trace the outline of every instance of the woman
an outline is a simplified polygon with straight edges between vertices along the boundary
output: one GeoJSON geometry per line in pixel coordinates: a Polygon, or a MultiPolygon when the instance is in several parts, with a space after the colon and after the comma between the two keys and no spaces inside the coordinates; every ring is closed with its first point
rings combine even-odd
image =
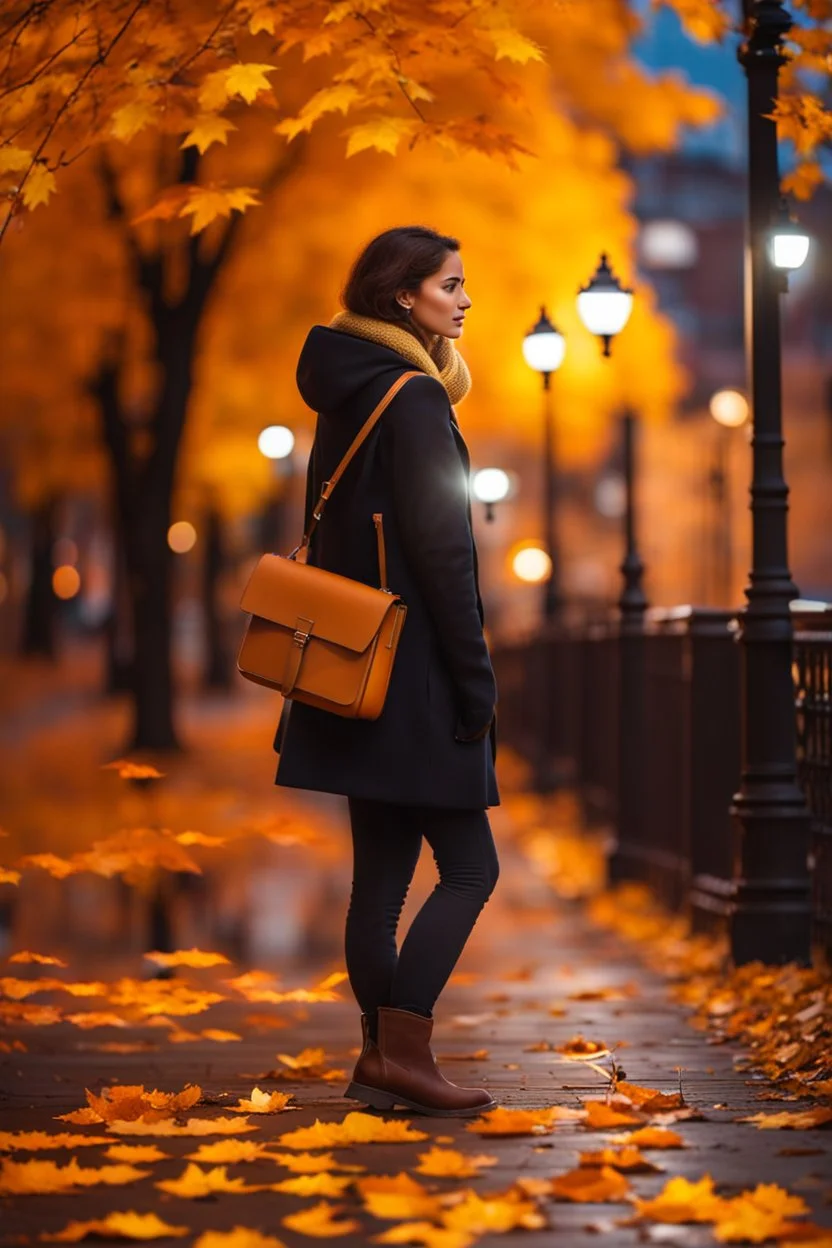
{"type": "Polygon", "coordinates": [[[350,984],[361,1008],[364,1046],[346,1094],[382,1110],[399,1103],[422,1113],[447,1117],[479,1113],[495,1104],[486,1089],[456,1087],[439,1073],[429,1046],[436,1002],[498,877],[498,860],[485,808],[500,804],[494,769],[496,684],[485,640],[468,490],[469,457],[452,408],[471,387],[468,369],[454,346],[472,299],[466,294],[458,241],[422,227],[399,227],[375,237],[355,262],[341,299],[345,309],[328,325],[311,328],[296,369],[300,394],[319,417],[307,475],[306,528],[316,499],[364,421],[399,375],[415,368],[425,373],[404,383],[335,489],[310,544],[309,562],[377,587],[379,572],[373,513],[383,513],[389,584],[408,606],[383,713],[374,721],[342,718],[300,703],[285,704],[274,745],[280,755],[276,784],[347,795],[354,850],[354,875],[344,945],[350,984]],[[433,851],[440,878],[397,952],[396,930],[424,837],[433,851]]]}

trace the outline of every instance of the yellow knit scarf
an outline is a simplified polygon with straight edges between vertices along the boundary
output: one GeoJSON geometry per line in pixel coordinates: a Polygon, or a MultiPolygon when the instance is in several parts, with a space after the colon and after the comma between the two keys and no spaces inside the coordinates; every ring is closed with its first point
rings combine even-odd
{"type": "Polygon", "coordinates": [[[437,334],[429,351],[406,329],[393,323],[344,311],[336,315],[329,324],[330,328],[364,338],[395,351],[424,372],[438,379],[444,384],[452,406],[464,398],[471,386],[471,378],[466,362],[456,349],[452,341],[444,336],[437,334]]]}

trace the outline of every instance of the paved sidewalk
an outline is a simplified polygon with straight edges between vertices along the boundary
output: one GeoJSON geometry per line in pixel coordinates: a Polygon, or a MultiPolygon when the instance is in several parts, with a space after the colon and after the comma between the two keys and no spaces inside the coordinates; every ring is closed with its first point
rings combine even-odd
{"type": "MultiPolygon", "coordinates": [[[[603,1075],[551,1052],[530,1052],[527,1047],[543,1040],[558,1046],[577,1034],[613,1047],[629,1081],[666,1092],[677,1091],[680,1075],[685,1101],[703,1117],[675,1125],[688,1147],[648,1153],[666,1172],[631,1176],[632,1190],[641,1197],[656,1194],[671,1175],[713,1176],[721,1194],[732,1195],[759,1182],[775,1182],[804,1197],[816,1222],[832,1227],[828,1134],[821,1131],[762,1131],[734,1120],[741,1115],[782,1108],[759,1100],[760,1082],[734,1070],[735,1048],[711,1045],[668,999],[665,982],[642,968],[614,936],[590,927],[579,904],[557,901],[510,841],[507,811],[491,812],[503,859],[502,877],[460,964],[460,981],[449,984],[438,1005],[434,1045],[446,1075],[460,1083],[486,1083],[502,1106],[513,1107],[580,1106],[580,1098],[605,1094],[603,1075]],[[484,1048],[487,1058],[463,1057],[484,1048]]],[[[270,1081],[262,1075],[280,1064],[275,1055],[323,1045],[328,1066],[350,1070],[359,1037],[357,1010],[344,983],[341,1001],[297,1006],[224,1001],[200,1016],[178,1020],[186,1027],[226,1029],[243,1035],[242,1043],[164,1043],[150,1052],[91,1052],[90,1043],[159,1041],[160,1030],[102,1028],[84,1032],[69,1025],[16,1028],[29,1050],[1,1055],[2,1130],[69,1130],[100,1134],[100,1129],[56,1123],[53,1117],[85,1104],[84,1089],[99,1090],[113,1082],[178,1092],[189,1082],[199,1082],[212,1108],[195,1110],[197,1116],[215,1116],[258,1087],[293,1093],[298,1110],[251,1117],[258,1131],[239,1138],[273,1142],[282,1133],[318,1120],[339,1121],[358,1105],[343,1098],[345,1081],[270,1081]],[[245,1020],[254,1012],[282,1017],[288,1025],[280,1030],[257,1029],[245,1020]]],[[[200,1201],[163,1194],[152,1183],[180,1175],[199,1139],[131,1139],[130,1143],[156,1143],[171,1157],[146,1167],[152,1175],[124,1188],[93,1187],[78,1195],[18,1196],[0,1202],[4,1244],[56,1231],[72,1219],[103,1217],[110,1210],[156,1211],[165,1221],[198,1232],[247,1226],[299,1247],[311,1239],[279,1224],[284,1215],[316,1204],[319,1198],[271,1192],[254,1195],[223,1193],[200,1201]]],[[[464,1121],[427,1119],[397,1111],[383,1117],[407,1119],[432,1138],[419,1143],[358,1145],[334,1150],[340,1161],[364,1165],[373,1173],[396,1174],[404,1169],[442,1192],[470,1186],[480,1193],[504,1190],[520,1177],[550,1178],[577,1165],[579,1150],[604,1147],[611,1133],[569,1122],[544,1136],[483,1138],[468,1131],[464,1121]],[[469,1154],[488,1152],[499,1160],[474,1179],[429,1179],[413,1171],[418,1155],[439,1138],[469,1154]]],[[[483,1237],[477,1242],[575,1246],[596,1241],[599,1229],[607,1246],[655,1241],[689,1245],[715,1243],[708,1225],[616,1227],[631,1210],[626,1204],[574,1204],[541,1199],[549,1227],[483,1237]]],[[[370,1218],[350,1189],[337,1203],[363,1227],[338,1242],[358,1246],[396,1223],[370,1218]]],[[[253,1184],[287,1178],[289,1172],[269,1160],[228,1166],[229,1174],[253,1184]]],[[[183,973],[203,987],[249,967],[183,973]]],[[[327,956],[294,980],[308,987],[334,968],[327,956]]],[[[75,1150],[81,1165],[103,1165],[103,1145],[75,1150]]],[[[422,860],[414,889],[421,897],[432,884],[431,865],[422,860]]],[[[16,1153],[15,1157],[68,1161],[68,1152],[16,1153]]],[[[51,968],[7,967],[5,974],[51,973],[51,968]]],[[[82,978],[86,971],[75,965],[61,975],[82,978]]],[[[409,897],[404,923],[419,901],[409,897]]],[[[60,994],[33,1000],[66,1002],[60,994]]]]}

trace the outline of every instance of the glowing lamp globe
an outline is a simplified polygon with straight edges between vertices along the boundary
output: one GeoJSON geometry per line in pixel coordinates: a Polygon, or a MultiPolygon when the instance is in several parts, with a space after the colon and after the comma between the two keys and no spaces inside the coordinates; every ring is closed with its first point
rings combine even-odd
{"type": "Polygon", "coordinates": [[[748,402],[744,394],[735,389],[727,388],[717,391],[711,398],[709,404],[710,413],[716,422],[727,428],[737,428],[743,425],[748,418],[749,410],[748,402]]]}
{"type": "Polygon", "coordinates": [[[280,425],[273,425],[263,429],[258,438],[258,448],[265,457],[271,459],[282,459],[288,457],[294,448],[295,440],[294,435],[288,427],[280,425]]]}
{"type": "Polygon", "coordinates": [[[604,356],[609,356],[612,338],[622,331],[629,319],[633,303],[633,290],[622,287],[609,266],[607,254],[603,252],[599,265],[589,283],[584,287],[580,288],[577,299],[579,316],[587,329],[602,340],[604,356]]]}
{"type": "Polygon", "coordinates": [[[545,306],[542,306],[539,319],[523,340],[523,353],[526,363],[532,368],[545,375],[557,371],[561,365],[565,356],[566,345],[564,337],[549,320],[546,314],[545,306]]]}

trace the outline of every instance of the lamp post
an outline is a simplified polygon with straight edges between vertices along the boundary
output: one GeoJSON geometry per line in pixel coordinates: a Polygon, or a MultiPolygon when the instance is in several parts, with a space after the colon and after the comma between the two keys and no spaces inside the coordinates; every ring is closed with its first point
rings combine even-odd
{"type": "Polygon", "coordinates": [[[733,548],[730,455],[731,449],[731,431],[744,425],[748,418],[749,409],[747,399],[739,390],[725,388],[714,393],[709,402],[709,411],[717,426],[714,459],[710,469],[709,478],[716,511],[713,533],[713,548],[716,576],[716,596],[720,607],[729,607],[733,589],[733,548]]]}
{"type": "Polygon", "coordinates": [[[283,425],[271,425],[264,428],[258,436],[258,448],[261,454],[272,462],[274,467],[275,487],[269,500],[263,510],[262,522],[261,547],[273,550],[279,550],[283,541],[285,489],[282,479],[288,480],[292,474],[292,453],[295,443],[295,438],[291,429],[283,425]]]}
{"type": "Polygon", "coordinates": [[[556,509],[557,505],[557,491],[554,446],[554,433],[550,376],[559,369],[564,359],[566,346],[564,337],[548,319],[545,306],[541,306],[540,318],[523,340],[523,353],[527,364],[541,374],[543,383],[543,468],[544,472],[543,509],[543,538],[551,563],[550,573],[544,582],[543,611],[544,625],[547,629],[559,617],[562,605],[561,584],[561,564],[557,541],[556,509]]]}
{"type": "Polygon", "coordinates": [[[473,475],[471,486],[475,498],[485,504],[485,518],[488,523],[493,522],[495,518],[494,506],[508,497],[511,491],[511,480],[508,474],[500,468],[489,467],[478,470],[473,475]]]}
{"type": "Polygon", "coordinates": [[[752,524],[752,564],[739,633],[742,674],[742,765],[740,785],[731,808],[738,834],[734,858],[734,876],[728,909],[732,954],[737,965],[761,958],[765,962],[808,961],[810,953],[809,813],[797,779],[790,601],[799,596],[787,563],[787,485],[784,478],[781,392],[780,294],[783,276],[772,262],[771,237],[779,215],[779,177],[776,126],[771,117],[777,100],[779,67],[784,63],[783,40],[792,22],[781,0],[744,0],[747,36],[738,54],[747,76],[748,110],[748,195],[746,253],[746,332],[753,420],[751,504],[752,524]]]}
{"type": "MultiPolygon", "coordinates": [[[[647,603],[642,584],[644,568],[636,542],[636,515],[635,414],[627,407],[622,414],[624,489],[624,557],[620,566],[623,582],[619,603],[620,614],[617,640],[619,664],[618,687],[618,735],[617,840],[608,863],[609,879],[613,881],[636,878],[644,874],[646,866],[640,851],[646,795],[646,725],[644,619],[647,603]]],[[[633,292],[622,287],[612,272],[605,252],[593,277],[578,293],[578,312],[585,326],[602,340],[604,357],[610,357],[612,340],[625,326],[632,310],[633,292]]]]}

